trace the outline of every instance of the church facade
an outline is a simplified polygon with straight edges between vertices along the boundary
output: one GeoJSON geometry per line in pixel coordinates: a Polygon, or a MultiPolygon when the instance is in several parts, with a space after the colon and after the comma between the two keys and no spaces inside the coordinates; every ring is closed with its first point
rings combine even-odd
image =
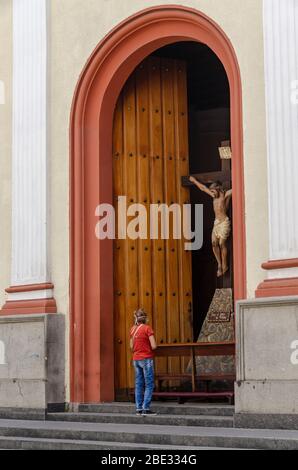
{"type": "MultiPolygon", "coordinates": [[[[298,6],[296,0],[212,0],[166,1],[68,0],[2,0],[0,7],[0,217],[0,408],[44,410],[50,405],[114,401],[118,391],[130,388],[132,380],[125,337],[135,308],[145,305],[163,343],[191,342],[197,339],[215,289],[229,288],[232,293],[236,363],[234,388],[236,420],[239,426],[261,425],[266,419],[281,422],[291,415],[298,419],[298,191],[296,182],[298,175],[298,6]],[[217,148],[230,147],[232,155],[229,170],[232,195],[229,280],[216,281],[211,245],[203,253],[186,257],[180,243],[165,242],[163,259],[157,257],[163,249],[156,241],[118,244],[110,239],[99,240],[95,235],[99,204],[115,205],[115,198],[124,193],[131,203],[203,203],[208,239],[208,203],[186,186],[180,187],[181,177],[224,172],[217,148]],[[193,317],[189,325],[184,317],[189,313],[193,317]]],[[[167,367],[172,371],[179,367],[173,359],[167,367]]]]}

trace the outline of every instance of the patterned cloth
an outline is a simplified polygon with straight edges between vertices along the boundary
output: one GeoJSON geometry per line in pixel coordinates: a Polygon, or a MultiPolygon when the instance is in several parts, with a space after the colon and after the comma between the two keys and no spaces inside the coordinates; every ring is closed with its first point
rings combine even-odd
{"type": "MultiPolygon", "coordinates": [[[[201,330],[198,340],[198,342],[218,342],[235,341],[234,328],[233,297],[231,288],[223,288],[221,289],[216,289],[206,317],[201,330]],[[224,312],[228,313],[229,321],[222,321],[214,322],[213,318],[213,314],[218,312],[224,312]]],[[[234,356],[196,356],[196,366],[198,375],[203,374],[235,374],[235,360],[234,356]]],[[[188,366],[188,371],[191,371],[191,362],[188,366]]]]}

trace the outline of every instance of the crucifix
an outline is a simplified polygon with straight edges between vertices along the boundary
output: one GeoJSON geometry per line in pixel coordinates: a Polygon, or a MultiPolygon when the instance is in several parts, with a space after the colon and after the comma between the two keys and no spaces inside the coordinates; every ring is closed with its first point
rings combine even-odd
{"type": "Polygon", "coordinates": [[[231,272],[232,265],[230,256],[228,261],[228,254],[227,243],[231,230],[231,223],[227,214],[232,195],[231,184],[231,150],[229,141],[223,141],[219,150],[221,165],[221,171],[197,174],[182,177],[182,182],[183,186],[190,186],[195,185],[200,190],[206,193],[213,198],[213,206],[215,215],[215,219],[212,234],[212,246],[214,255],[218,265],[217,274],[217,278],[222,280],[222,287],[229,287],[231,284],[231,272]]]}
{"type": "Polygon", "coordinates": [[[231,162],[232,154],[230,146],[230,141],[221,141],[221,147],[219,147],[219,151],[221,162],[221,171],[204,173],[195,174],[182,177],[182,185],[186,187],[195,185],[191,181],[190,183],[189,177],[192,176],[200,181],[205,184],[210,184],[218,181],[222,183],[224,189],[231,189],[231,162]]]}

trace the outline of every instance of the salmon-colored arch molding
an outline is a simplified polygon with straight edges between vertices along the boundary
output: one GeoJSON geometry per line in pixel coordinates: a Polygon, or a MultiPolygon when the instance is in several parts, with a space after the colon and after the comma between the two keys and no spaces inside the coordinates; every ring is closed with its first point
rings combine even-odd
{"type": "Polygon", "coordinates": [[[222,62],[227,74],[230,86],[231,110],[231,135],[233,154],[232,166],[233,172],[233,225],[235,300],[245,298],[246,290],[243,163],[242,150],[242,114],[240,73],[233,47],[224,32],[211,20],[196,10],[174,5],[156,7],[144,10],[128,18],[111,31],[99,44],[89,59],[79,79],[72,106],[70,135],[71,143],[70,157],[71,161],[71,263],[70,294],[71,324],[70,328],[71,352],[71,402],[94,402],[114,400],[113,291],[113,243],[109,240],[99,241],[95,236],[95,210],[98,204],[104,202],[112,204],[112,132],[114,108],[121,88],[138,63],[155,50],[170,43],[190,40],[204,43],[210,47],[222,62]]]}

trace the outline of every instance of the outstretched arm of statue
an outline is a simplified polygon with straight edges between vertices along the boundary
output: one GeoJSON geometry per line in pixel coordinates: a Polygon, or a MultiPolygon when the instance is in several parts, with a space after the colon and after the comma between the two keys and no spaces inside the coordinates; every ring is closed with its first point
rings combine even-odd
{"type": "Polygon", "coordinates": [[[225,202],[226,208],[228,208],[230,201],[232,197],[232,189],[228,190],[225,194],[225,202]]]}
{"type": "Polygon", "coordinates": [[[189,178],[190,182],[191,182],[197,186],[200,190],[206,193],[213,198],[215,197],[211,190],[206,186],[198,181],[195,177],[192,176],[189,178]]]}

